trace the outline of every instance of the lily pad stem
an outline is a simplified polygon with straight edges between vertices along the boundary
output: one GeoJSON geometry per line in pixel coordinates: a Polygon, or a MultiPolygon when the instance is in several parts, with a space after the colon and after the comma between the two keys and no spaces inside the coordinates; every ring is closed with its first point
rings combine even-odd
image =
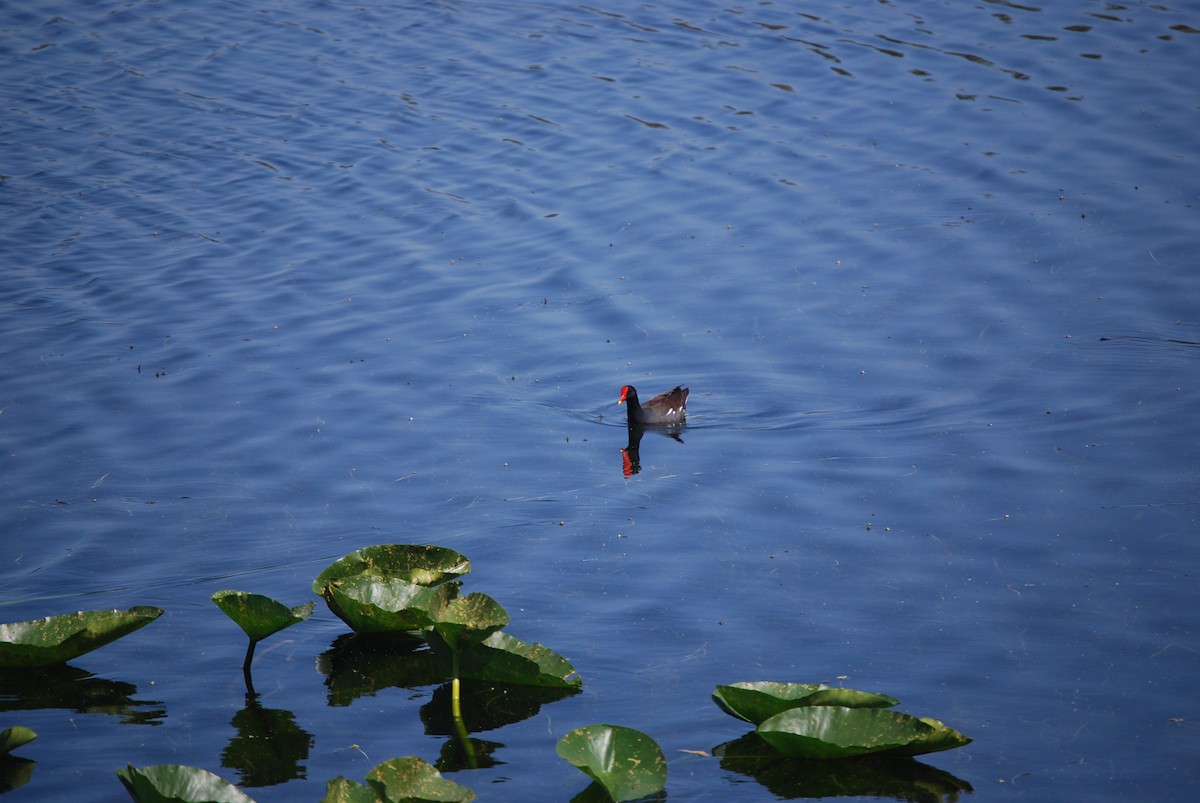
{"type": "Polygon", "coordinates": [[[452,668],[451,695],[452,715],[456,732],[458,736],[467,760],[467,765],[472,769],[477,768],[477,761],[474,748],[461,713],[461,697],[459,673],[459,656],[456,650],[452,657],[452,668]]]}
{"type": "Polygon", "coordinates": [[[248,694],[255,696],[252,683],[251,667],[256,646],[260,639],[251,639],[249,642],[243,664],[243,674],[248,694]]]}

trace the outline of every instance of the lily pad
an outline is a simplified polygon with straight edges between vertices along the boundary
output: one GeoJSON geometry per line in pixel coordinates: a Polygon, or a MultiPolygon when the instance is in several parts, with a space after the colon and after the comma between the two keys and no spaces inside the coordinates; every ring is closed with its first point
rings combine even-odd
{"type": "Polygon", "coordinates": [[[342,776],[338,777],[327,782],[325,794],[319,803],[379,803],[379,797],[371,788],[347,779],[342,776]]]}
{"type": "Polygon", "coordinates": [[[559,756],[578,768],[602,786],[612,799],[617,802],[635,800],[660,792],[666,787],[667,765],[659,745],[648,735],[630,728],[605,724],[597,724],[579,728],[568,733],[557,743],[556,751],[559,756]]]}
{"type": "Polygon", "coordinates": [[[320,803],[467,803],[477,798],[473,790],[443,777],[437,769],[418,757],[400,757],[379,764],[368,773],[366,786],[340,777],[328,782],[326,792],[320,803]]]}
{"type": "Polygon", "coordinates": [[[320,803],[379,803],[379,797],[371,787],[363,785],[339,776],[333,780],[325,781],[325,796],[320,799],[320,803]]]}
{"type": "MultiPolygon", "coordinates": [[[[432,626],[441,643],[453,651],[458,652],[468,646],[482,642],[509,623],[509,616],[503,607],[493,598],[485,594],[475,592],[463,597],[450,600],[431,611],[433,621],[432,626]]],[[[431,641],[432,646],[441,646],[435,641],[431,641]]]]}
{"type": "Polygon", "coordinates": [[[37,734],[31,730],[22,726],[12,726],[0,732],[0,756],[5,755],[37,738],[37,734]]]}
{"type": "Polygon", "coordinates": [[[401,579],[413,584],[430,586],[437,585],[470,572],[470,562],[465,556],[451,549],[430,545],[386,544],[367,547],[348,554],[327,567],[313,582],[312,589],[316,594],[324,596],[326,586],[335,581],[362,574],[401,579]]]}
{"type": "Polygon", "coordinates": [[[895,756],[911,756],[956,748],[969,743],[971,739],[933,719],[921,719],[904,713],[878,708],[851,708],[840,706],[808,706],[789,710],[767,719],[759,725],[756,733],[786,756],[800,758],[839,759],[870,754],[885,753],[895,756]]]}
{"type": "Polygon", "coordinates": [[[31,621],[0,624],[0,668],[49,666],[63,663],[105,645],[150,623],[164,613],[160,607],[138,606],[125,610],[80,611],[76,613],[53,616],[31,621]]]}
{"type": "Polygon", "coordinates": [[[330,582],[325,588],[325,598],[331,610],[356,632],[365,633],[409,632],[424,630],[434,622],[431,610],[443,608],[458,592],[458,583],[431,587],[412,583],[401,578],[362,574],[330,582]]]}
{"type": "Polygon", "coordinates": [[[419,757],[408,756],[393,759],[376,766],[366,776],[369,785],[379,792],[385,801],[412,801],[418,803],[424,801],[454,803],[466,803],[477,798],[473,790],[443,777],[439,771],[419,757]]]}
{"type": "Polygon", "coordinates": [[[582,685],[582,680],[567,660],[543,645],[526,643],[499,630],[481,642],[461,652],[458,671],[462,678],[489,682],[557,688],[575,688],[582,685]]]}
{"type": "Polygon", "coordinates": [[[231,783],[204,769],[180,765],[157,765],[138,768],[128,765],[126,769],[117,771],[118,777],[133,799],[141,803],[254,803],[252,799],[231,783]]]}
{"type": "Polygon", "coordinates": [[[851,708],[886,708],[896,705],[899,701],[889,696],[850,689],[828,687],[823,684],[812,684],[761,682],[742,682],[729,685],[718,685],[712,696],[717,705],[728,714],[756,725],[784,711],[803,706],[826,706],[833,705],[851,708]]]}
{"type": "Polygon", "coordinates": [[[270,597],[241,591],[225,590],[214,593],[211,599],[223,612],[239,625],[251,640],[256,642],[292,625],[309,618],[315,607],[315,603],[311,601],[299,606],[290,608],[270,597]]]}

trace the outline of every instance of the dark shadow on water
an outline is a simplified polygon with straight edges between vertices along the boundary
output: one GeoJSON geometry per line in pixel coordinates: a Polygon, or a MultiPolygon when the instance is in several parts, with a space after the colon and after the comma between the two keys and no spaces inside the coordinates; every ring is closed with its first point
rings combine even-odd
{"type": "Polygon", "coordinates": [[[504,761],[495,758],[495,754],[505,744],[468,737],[465,744],[462,739],[448,739],[440,749],[438,758],[434,765],[435,769],[443,773],[456,772],[471,769],[481,769],[504,765],[504,761]]]}
{"type": "MultiPolygon", "coordinates": [[[[469,732],[474,733],[495,730],[536,717],[543,706],[579,694],[579,688],[553,688],[464,680],[461,684],[462,714],[463,723],[469,732]]],[[[445,683],[435,688],[428,703],[422,706],[419,715],[427,734],[437,736],[453,736],[456,732],[456,725],[451,710],[451,684],[445,683]]]]}
{"type": "Polygon", "coordinates": [[[123,724],[160,725],[166,714],[161,701],[144,701],[132,699],[138,690],[133,684],[99,678],[81,669],[68,665],[60,665],[37,669],[0,669],[0,712],[57,708],[84,714],[108,714],[118,716],[123,724]]]}
{"type": "Polygon", "coordinates": [[[312,734],[299,727],[292,712],[287,710],[263,708],[258,701],[258,695],[251,690],[246,693],[245,707],[234,715],[231,721],[236,733],[222,752],[221,766],[237,770],[239,777],[239,785],[247,787],[260,787],[271,786],[306,777],[303,765],[315,740],[312,734]]]}
{"type": "Polygon", "coordinates": [[[784,757],[753,732],[715,748],[712,755],[719,757],[722,769],[752,778],[781,799],[840,797],[869,797],[926,803],[951,803],[974,791],[969,783],[941,770],[906,757],[898,758],[867,757],[837,760],[809,760],[784,757]]]}
{"type": "Polygon", "coordinates": [[[316,667],[324,676],[327,689],[327,704],[332,707],[348,706],[360,697],[371,696],[386,688],[415,688],[437,684],[445,679],[446,669],[424,645],[424,641],[409,634],[344,634],[335,639],[330,649],[320,655],[316,667]]]}
{"type": "MultiPolygon", "coordinates": [[[[593,782],[575,796],[571,798],[570,803],[611,803],[612,798],[601,784],[597,782],[593,782]]],[[[640,799],[640,801],[662,801],[667,800],[667,794],[665,790],[640,799]]]]}
{"type": "Polygon", "coordinates": [[[36,763],[35,761],[10,755],[0,756],[0,795],[28,784],[31,779],[36,763]]]}

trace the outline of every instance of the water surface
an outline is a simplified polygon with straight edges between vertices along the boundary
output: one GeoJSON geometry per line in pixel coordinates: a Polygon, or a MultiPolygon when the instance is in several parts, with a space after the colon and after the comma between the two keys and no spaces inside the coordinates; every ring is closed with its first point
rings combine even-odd
{"type": "Polygon", "coordinates": [[[497,743],[495,767],[451,774],[486,800],[569,800],[585,779],[553,755],[559,736],[592,721],[636,726],[661,742],[670,762],[669,796],[683,800],[777,800],[771,789],[697,755],[746,732],[708,700],[714,685],[742,680],[820,681],[887,693],[975,738],[971,746],[922,759],[971,786],[974,799],[1192,799],[1196,793],[1198,394],[1196,116],[1200,17],[1189,6],[896,3],[830,8],[783,4],[205,4],[148,3],[4,5],[0,134],[0,508],[3,621],[144,603],[168,610],[158,623],[72,664],[127,700],[125,712],[4,691],[0,705],[41,737],[17,753],[38,763],[14,799],[117,799],[116,768],[178,762],[217,771],[260,801],[318,799],[337,774],[359,781],[374,764],[404,754],[436,761],[447,738],[425,732],[419,713],[434,690],[388,688],[345,704],[330,697],[317,661],[346,627],[322,606],[312,620],[260,645],[253,679],[263,707],[288,713],[310,743],[292,778],[243,777],[226,757],[245,698],[241,634],[207,599],[230,587],[305,602],[313,576],[339,555],[376,542],[438,543],[466,553],[475,565],[467,589],[493,594],[512,614],[511,634],[551,646],[580,670],[585,692],[481,737],[497,743]],[[648,433],[638,475],[623,475],[624,413],[614,402],[626,382],[647,396],[683,382],[692,390],[683,442],[648,433]]]}

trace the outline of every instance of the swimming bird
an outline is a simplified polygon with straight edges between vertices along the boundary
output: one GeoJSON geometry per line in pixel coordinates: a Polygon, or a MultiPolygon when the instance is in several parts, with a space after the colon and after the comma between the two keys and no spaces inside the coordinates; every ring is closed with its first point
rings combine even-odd
{"type": "Polygon", "coordinates": [[[652,398],[643,404],[639,403],[637,392],[633,385],[622,386],[619,403],[628,402],[628,422],[630,426],[670,426],[684,423],[686,415],[686,404],[689,393],[688,388],[679,386],[652,398]]]}

